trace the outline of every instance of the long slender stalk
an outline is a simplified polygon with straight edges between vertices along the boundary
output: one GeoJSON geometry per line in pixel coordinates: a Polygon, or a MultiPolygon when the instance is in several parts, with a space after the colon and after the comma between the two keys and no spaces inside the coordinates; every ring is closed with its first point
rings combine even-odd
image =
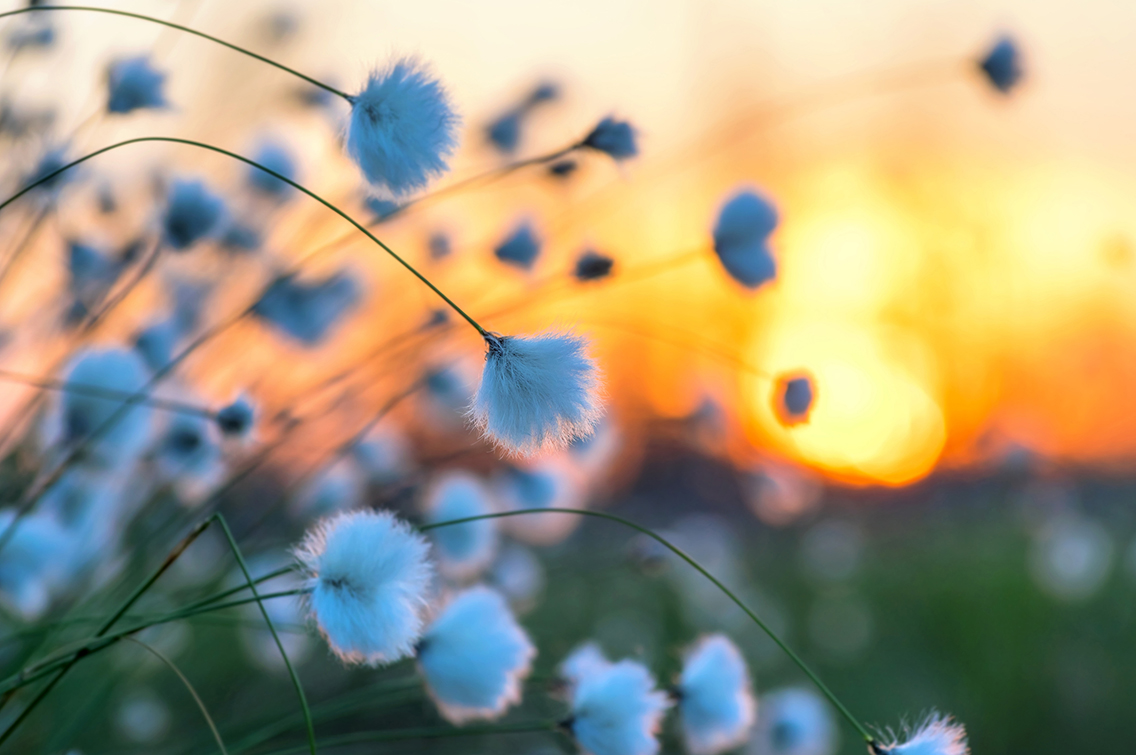
{"type": "Polygon", "coordinates": [[[206,721],[222,755],[228,755],[224,742],[209,712],[192,684],[176,664],[165,655],[152,646],[133,637],[128,637],[127,640],[140,646],[155,656],[177,676],[190,694],[206,721]]]}
{"type": "Polygon", "coordinates": [[[238,545],[223,515],[216,512],[210,519],[217,522],[220,526],[243,574],[278,649],[293,683],[303,711],[307,732],[309,748],[311,755],[316,755],[316,741],[313,722],[310,709],[302,686],[264,604],[261,601],[253,579],[238,545]]]}
{"type": "Polygon", "coordinates": [[[517,510],[486,514],[421,525],[417,529],[424,531],[474,521],[532,514],[553,513],[562,513],[593,517],[615,522],[630,528],[655,540],[686,562],[710,581],[729,598],[760,627],[817,687],[871,747],[876,740],[813,671],[785,642],[734,593],[695,560],[665,538],[651,530],[622,517],[608,513],[579,509],[555,508],[517,510]]]}
{"type": "Polygon", "coordinates": [[[81,11],[106,14],[142,20],[194,35],[230,49],[277,68],[303,80],[310,84],[336,95],[348,101],[352,99],[351,95],[278,62],[239,46],[186,26],[154,17],[125,11],[98,7],[71,5],[43,5],[0,13],[0,19],[32,12],[65,11],[81,11]]]}
{"type": "MultiPolygon", "coordinates": [[[[135,589],[124,603],[103,623],[95,634],[95,638],[99,638],[108,633],[113,626],[162,575],[210,524],[208,519],[193,529],[174,548],[151,576],[135,589]]],[[[22,723],[62,679],[71,668],[88,653],[81,650],[62,667],[57,675],[46,684],[0,736],[0,745],[7,741],[22,723]]],[[[10,698],[6,696],[0,703],[0,707],[10,698]]]]}
{"type": "MultiPolygon", "coordinates": [[[[47,390],[99,398],[124,401],[130,398],[133,394],[127,391],[120,391],[99,386],[34,376],[8,370],[0,369],[0,380],[15,382],[47,390]]],[[[182,401],[151,397],[139,402],[161,410],[201,417],[212,420],[216,418],[217,412],[210,408],[182,401]]]]}
{"type": "MultiPolygon", "coordinates": [[[[97,150],[75,160],[30,184],[0,203],[0,211],[39,185],[76,166],[104,153],[133,144],[152,142],[184,144],[231,157],[277,178],[329,208],[364,234],[420,280],[461,316],[485,338],[487,331],[415,268],[357,221],[332,203],[292,180],[250,159],[219,147],[188,139],[150,136],[126,140],[97,150]]],[[[87,445],[107,431],[134,405],[145,399],[151,386],[168,372],[195,347],[214,335],[218,328],[202,335],[174,360],[156,373],[146,385],[91,433],[66,456],[51,473],[45,476],[24,496],[16,507],[16,515],[0,536],[0,551],[9,542],[21,520],[40,498],[61,476],[87,445]]],[[[249,312],[250,308],[233,319],[238,319],[249,312]]]]}

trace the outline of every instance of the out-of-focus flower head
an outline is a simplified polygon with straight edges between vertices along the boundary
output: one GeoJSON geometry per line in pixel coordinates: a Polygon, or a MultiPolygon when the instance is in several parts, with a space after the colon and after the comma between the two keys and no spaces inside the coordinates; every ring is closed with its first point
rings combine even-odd
{"type": "Polygon", "coordinates": [[[73,241],[68,244],[68,258],[69,290],[72,296],[81,306],[84,314],[88,314],[90,310],[116,281],[122,270],[122,264],[107,253],[89,244],[73,241]]]}
{"type": "Polygon", "coordinates": [[[429,547],[424,539],[389,512],[357,511],[340,514],[321,522],[309,531],[294,553],[307,575],[307,586],[311,589],[308,604],[312,616],[334,652],[345,662],[377,665],[392,662],[411,654],[422,633],[424,611],[432,570],[427,558],[429,547]]]}
{"type": "Polygon", "coordinates": [[[896,739],[882,747],[882,751],[890,755],[970,755],[965,728],[960,724],[953,722],[951,718],[938,713],[932,713],[915,729],[908,732],[902,743],[896,739]]]}
{"type": "Polygon", "coordinates": [[[304,282],[290,274],[278,276],[267,289],[253,309],[254,314],[292,338],[307,346],[314,346],[322,342],[334,326],[357,305],[361,297],[360,287],[354,277],[346,272],[337,272],[324,279],[312,282],[304,282]]]}
{"type": "MultiPolygon", "coordinates": [[[[70,445],[84,444],[84,449],[80,455],[84,466],[110,469],[132,463],[146,449],[153,431],[154,411],[142,402],[127,407],[122,399],[96,396],[89,393],[65,392],[59,396],[49,421],[48,441],[58,440],[70,445]]],[[[64,369],[64,381],[92,388],[130,394],[138,393],[149,380],[150,372],[136,354],[120,349],[87,349],[79,351],[64,369]]]]}
{"type": "Polygon", "coordinates": [[[504,154],[513,154],[517,149],[521,140],[521,134],[524,120],[534,108],[544,103],[552,101],[559,97],[559,88],[554,82],[543,82],[537,86],[521,101],[503,112],[486,127],[486,136],[491,145],[504,154]]]}
{"type": "Polygon", "coordinates": [[[1018,86],[1023,76],[1023,70],[1022,55],[1018,46],[1013,38],[1007,35],[1003,35],[998,38],[984,55],[978,61],[979,68],[994,89],[1001,94],[1008,95],[1018,86]]]}
{"type": "Polygon", "coordinates": [[[775,385],[775,391],[773,399],[773,408],[779,420],[783,425],[790,426],[807,422],[816,397],[811,376],[799,373],[779,377],[775,385]]]}
{"type": "Polygon", "coordinates": [[[146,327],[135,336],[134,348],[153,372],[162,369],[172,361],[175,350],[182,336],[181,331],[174,320],[170,318],[146,327]]]}
{"type": "Polygon", "coordinates": [[[173,481],[180,497],[187,503],[194,503],[210,493],[222,480],[225,470],[225,466],[215,425],[207,417],[179,412],[169,415],[167,427],[159,440],[154,454],[161,474],[167,479],[173,481]]]}
{"type": "Polygon", "coordinates": [[[436,231],[430,234],[427,242],[427,246],[430,256],[433,261],[439,261],[448,258],[452,252],[452,244],[449,235],[442,231],[436,231]]]}
{"type": "Polygon", "coordinates": [[[527,548],[518,544],[509,544],[503,548],[491,568],[487,580],[505,596],[516,611],[523,612],[532,606],[545,587],[545,575],[543,566],[537,557],[527,548]]]}
{"type": "Polygon", "coordinates": [[[756,708],[746,663],[737,647],[723,634],[705,636],[688,651],[676,690],[683,731],[688,751],[694,755],[713,755],[735,748],[747,740],[754,721],[756,708]]]}
{"type": "Polygon", "coordinates": [[[67,158],[68,146],[60,145],[45,150],[33,169],[23,181],[25,186],[47,178],[30,193],[42,198],[53,199],[64,185],[74,178],[75,168],[69,169],[55,175],[54,174],[70,162],[67,158]]]}
{"type": "Polygon", "coordinates": [[[53,46],[56,40],[56,33],[55,28],[47,19],[33,19],[16,27],[9,34],[7,40],[8,47],[14,54],[27,50],[46,50],[53,46]]]}
{"type": "Polygon", "coordinates": [[[148,53],[113,61],[107,71],[108,94],[107,111],[113,114],[127,114],[139,109],[161,109],[169,106],[163,91],[166,74],[153,68],[148,53]]]}
{"type": "Polygon", "coordinates": [[[796,688],[784,688],[771,691],[761,697],[758,707],[758,719],[748,751],[750,755],[835,755],[838,749],[838,731],[827,703],[820,695],[810,689],[796,688]]]}
{"type": "Polygon", "coordinates": [[[768,246],[768,239],[778,225],[778,214],[773,204],[754,190],[743,189],[732,196],[721,208],[713,233],[714,249],[727,273],[737,282],[750,289],[755,289],[776,277],[776,264],[768,246]]]}
{"type": "Polygon", "coordinates": [[[582,282],[602,279],[608,277],[612,272],[614,264],[613,259],[594,250],[589,249],[580,255],[575,263],[574,275],[576,279],[582,282]]]}
{"type": "Polygon", "coordinates": [[[470,413],[478,429],[499,447],[512,454],[529,455],[541,451],[565,447],[574,439],[591,434],[603,412],[601,400],[599,370],[587,352],[588,340],[571,332],[549,332],[536,336],[486,336],[487,354],[481,382],[470,413]]]}
{"type": "MultiPolygon", "coordinates": [[[[32,512],[21,520],[11,538],[0,553],[0,601],[26,618],[33,619],[39,616],[49,607],[61,557],[70,545],[70,539],[53,517],[32,512]]],[[[0,510],[0,531],[6,531],[15,521],[15,509],[0,510]]]]}
{"type": "Polygon", "coordinates": [[[635,130],[629,122],[617,120],[611,117],[605,117],[596,126],[581,142],[581,146],[589,148],[606,154],[618,161],[635,157],[638,153],[635,130]]]}
{"type": "Polygon", "coordinates": [[[457,132],[460,121],[440,81],[431,75],[423,63],[410,57],[395,60],[385,68],[372,73],[361,91],[351,99],[352,111],[347,134],[347,149],[372,187],[398,197],[404,196],[426,187],[429,182],[448,170],[448,161],[457,145],[457,132]]]}
{"type": "Polygon", "coordinates": [[[665,693],[655,689],[655,682],[649,671],[639,663],[626,659],[583,675],[572,691],[570,723],[568,727],[583,751],[592,755],[655,755],[659,750],[657,736],[663,715],[669,704],[665,693]]]}
{"type": "MultiPolygon", "coordinates": [[[[556,508],[571,509],[581,508],[585,502],[581,480],[567,460],[559,456],[549,456],[528,464],[506,464],[494,478],[493,487],[497,501],[504,511],[514,510],[556,508]]],[[[534,545],[550,545],[561,541],[579,525],[582,516],[568,513],[536,513],[506,517],[501,520],[501,527],[518,540],[534,545]]]]}
{"type": "Polygon", "coordinates": [[[572,690],[585,678],[608,668],[612,665],[597,643],[590,641],[578,646],[562,661],[557,670],[558,676],[566,682],[572,690]]]}
{"type": "Polygon", "coordinates": [[[255,419],[255,412],[251,402],[246,396],[242,396],[218,411],[215,418],[218,427],[224,436],[240,438],[246,436],[252,429],[255,419]]]}
{"type": "Polygon", "coordinates": [[[263,242],[262,234],[255,228],[237,219],[227,224],[219,239],[219,243],[224,250],[231,253],[238,253],[251,252],[260,248],[263,242]]]}
{"type": "MultiPolygon", "coordinates": [[[[437,528],[429,533],[434,544],[439,573],[449,578],[463,580],[476,576],[488,566],[496,553],[497,541],[497,523],[491,518],[437,528]]],[[[424,507],[426,521],[432,524],[492,513],[494,509],[483,483],[467,472],[451,472],[443,475],[433,483],[427,495],[424,507]]]]}
{"type": "Polygon", "coordinates": [[[363,500],[366,482],[357,464],[351,458],[337,459],[318,472],[298,491],[292,506],[293,513],[307,517],[320,516],[358,508],[363,500]]]}
{"type": "Polygon", "coordinates": [[[175,251],[186,251],[198,242],[209,237],[219,230],[226,211],[224,200],[209,189],[202,181],[179,179],[172,183],[169,191],[167,208],[163,220],[163,238],[167,245],[175,251]]]}
{"type": "Polygon", "coordinates": [[[507,237],[494,249],[494,253],[498,260],[507,264],[526,270],[531,269],[541,250],[541,241],[531,221],[526,219],[521,221],[507,237]]]}
{"type": "Polygon", "coordinates": [[[536,649],[511,613],[503,597],[487,587],[476,586],[457,595],[430,625],[419,642],[418,661],[429,692],[444,717],[452,723],[459,724],[474,719],[490,719],[498,717],[510,706],[520,701],[522,692],[521,683],[529,671],[536,649]]]}
{"type": "Polygon", "coordinates": [[[379,224],[393,217],[402,209],[402,205],[398,202],[388,199],[370,196],[364,199],[364,203],[371,216],[371,224],[379,224]]]}
{"type": "Polygon", "coordinates": [[[352,456],[371,484],[380,486],[393,484],[413,472],[413,461],[408,441],[401,431],[389,426],[374,429],[352,447],[352,456]]]}
{"type": "MultiPolygon", "coordinates": [[[[282,143],[272,140],[264,140],[254,152],[253,160],[287,179],[295,181],[297,174],[297,164],[290,150],[282,143]]],[[[247,173],[248,184],[252,189],[275,199],[284,199],[290,196],[294,191],[293,187],[285,181],[254,166],[249,166],[247,173]]]]}

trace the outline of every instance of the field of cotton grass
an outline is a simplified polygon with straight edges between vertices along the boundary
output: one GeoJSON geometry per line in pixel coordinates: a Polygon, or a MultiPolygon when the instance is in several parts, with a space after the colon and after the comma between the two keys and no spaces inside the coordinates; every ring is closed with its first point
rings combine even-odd
{"type": "MultiPolygon", "coordinates": [[[[264,3],[218,27],[186,0],[118,8],[31,3],[1,11],[0,145],[0,752],[96,755],[103,753],[578,752],[593,755],[782,755],[1124,752],[1131,678],[1132,583],[1116,572],[1136,570],[1124,484],[1057,475],[1022,448],[980,472],[947,470],[889,490],[846,484],[741,431],[728,385],[744,383],[790,446],[825,397],[813,363],[762,364],[740,345],[759,323],[749,318],[731,335],[699,329],[706,315],[656,301],[654,281],[712,278],[721,320],[770,295],[783,264],[777,238],[786,210],[760,175],[719,187],[700,242],[641,253],[592,242],[586,207],[621,212],[608,188],[656,180],[635,170],[650,146],[634,116],[619,107],[582,114],[564,80],[520,70],[506,104],[469,113],[426,47],[409,54],[383,38],[359,73],[294,53],[316,5],[264,3]],[[667,412],[643,398],[660,390],[650,347],[672,350],[707,387],[691,411],[667,412]]],[[[1014,34],[989,28],[949,61],[899,63],[766,104],[765,120],[946,80],[978,91],[986,108],[1002,107],[1029,77],[1029,57],[1014,34]]],[[[335,24],[352,25],[349,2],[336,7],[335,24]]]]}

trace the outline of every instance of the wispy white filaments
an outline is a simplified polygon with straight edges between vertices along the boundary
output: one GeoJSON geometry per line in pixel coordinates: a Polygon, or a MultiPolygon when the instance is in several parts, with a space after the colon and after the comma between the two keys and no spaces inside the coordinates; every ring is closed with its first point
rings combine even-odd
{"type": "Polygon", "coordinates": [[[688,750],[693,755],[713,755],[732,749],[746,741],[755,718],[755,706],[748,670],[744,659],[737,647],[725,635],[715,634],[703,638],[691,648],[686,656],[682,672],[676,688],[677,705],[688,750]]]}
{"type": "Polygon", "coordinates": [[[311,591],[308,601],[310,612],[334,652],[346,662],[374,665],[391,662],[411,654],[422,633],[422,615],[432,571],[427,558],[429,544],[406,524],[388,512],[357,511],[344,513],[321,522],[311,529],[294,553],[308,577],[306,585],[311,591]]]}
{"type": "Polygon", "coordinates": [[[606,666],[598,664],[587,670],[575,685],[572,695],[572,711],[568,727],[583,750],[591,755],[655,755],[660,748],[656,737],[664,713],[669,705],[666,694],[656,689],[654,679],[646,668],[637,662],[627,659],[606,666]]]}
{"type": "Polygon", "coordinates": [[[588,340],[573,333],[548,332],[536,337],[486,335],[488,350],[480,387],[474,400],[471,416],[479,430],[502,449],[514,454],[530,455],[541,451],[562,448],[577,438],[590,436],[602,414],[599,370],[587,352],[588,340]]]}
{"type": "Polygon", "coordinates": [[[431,696],[446,719],[457,724],[474,719],[490,719],[498,717],[511,705],[520,701],[522,693],[521,683],[529,672],[536,649],[511,613],[505,600],[500,594],[484,586],[477,586],[463,592],[452,600],[427,630],[419,646],[418,661],[431,696]]]}
{"type": "Polygon", "coordinates": [[[352,110],[347,133],[347,149],[372,187],[398,197],[421,189],[448,169],[448,160],[457,145],[457,130],[460,122],[440,81],[431,75],[423,63],[413,58],[403,58],[371,74],[362,90],[351,98],[352,110]]]}
{"type": "Polygon", "coordinates": [[[950,717],[939,713],[932,713],[917,727],[908,733],[904,742],[895,741],[882,747],[881,752],[891,755],[970,755],[965,728],[960,724],[953,722],[950,717]]]}

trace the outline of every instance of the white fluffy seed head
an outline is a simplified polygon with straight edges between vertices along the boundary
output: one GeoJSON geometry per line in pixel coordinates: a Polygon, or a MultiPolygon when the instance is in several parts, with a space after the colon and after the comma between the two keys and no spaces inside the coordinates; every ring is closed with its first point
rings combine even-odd
{"type": "Polygon", "coordinates": [[[440,81],[431,74],[423,63],[410,56],[394,61],[384,69],[372,72],[362,90],[352,98],[352,111],[347,133],[347,150],[361,169],[368,182],[376,189],[400,197],[421,189],[448,169],[448,160],[457,145],[457,130],[460,122],[440,81]]]}
{"type": "Polygon", "coordinates": [[[688,751],[694,755],[713,755],[732,749],[746,741],[754,722],[756,709],[748,670],[744,659],[737,647],[723,634],[705,636],[688,651],[678,684],[679,698],[678,706],[688,751]]]}
{"type": "MultiPolygon", "coordinates": [[[[435,547],[439,570],[444,576],[457,580],[467,580],[478,575],[492,562],[497,550],[497,522],[491,518],[436,528],[429,533],[435,547]]],[[[432,483],[425,500],[425,518],[431,524],[493,513],[494,508],[483,483],[468,472],[451,472],[442,475],[432,483]]]]}
{"type": "Polygon", "coordinates": [[[306,586],[311,590],[308,600],[309,611],[334,652],[345,662],[377,665],[392,662],[411,654],[422,632],[422,616],[432,575],[427,542],[405,523],[388,512],[356,511],[343,513],[320,522],[309,531],[294,553],[307,576],[306,586]]]}
{"type": "Polygon", "coordinates": [[[488,350],[480,386],[469,414],[477,428],[500,448],[511,454],[526,455],[565,447],[573,440],[590,436],[603,413],[599,369],[589,354],[587,339],[574,333],[550,331],[537,336],[486,336],[488,350]]]}
{"type": "Polygon", "coordinates": [[[666,694],[655,689],[655,682],[649,671],[639,663],[626,659],[617,663],[595,667],[581,677],[572,694],[571,731],[583,750],[591,755],[655,755],[660,748],[656,737],[663,715],[669,704],[666,694]]]}
{"type": "Polygon", "coordinates": [[[889,755],[970,755],[965,728],[948,717],[937,712],[931,712],[920,725],[908,732],[904,742],[895,741],[883,746],[883,751],[889,755]]]}
{"type": "Polygon", "coordinates": [[[504,598],[493,590],[483,586],[476,586],[456,596],[432,623],[421,640],[418,661],[430,693],[444,718],[459,725],[471,719],[495,719],[522,698],[522,680],[528,675],[536,650],[531,641],[512,615],[504,598]]]}

